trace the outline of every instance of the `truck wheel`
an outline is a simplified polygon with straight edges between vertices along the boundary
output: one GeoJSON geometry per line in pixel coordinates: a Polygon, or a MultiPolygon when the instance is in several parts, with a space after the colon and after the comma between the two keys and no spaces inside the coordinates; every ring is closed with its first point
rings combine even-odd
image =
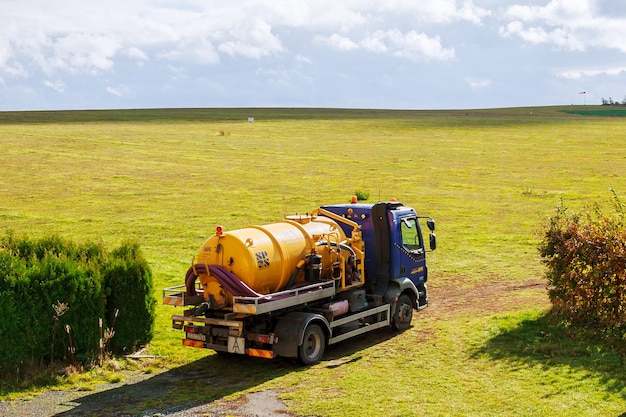
{"type": "Polygon", "coordinates": [[[312,324],[307,327],[305,331],[302,345],[300,345],[298,349],[300,362],[304,365],[308,366],[316,363],[320,361],[324,353],[326,340],[325,334],[319,325],[312,324]]]}
{"type": "Polygon", "coordinates": [[[413,312],[413,306],[410,298],[407,294],[402,294],[398,299],[396,306],[394,315],[392,321],[392,328],[397,331],[402,331],[407,330],[410,326],[412,318],[413,312]]]}

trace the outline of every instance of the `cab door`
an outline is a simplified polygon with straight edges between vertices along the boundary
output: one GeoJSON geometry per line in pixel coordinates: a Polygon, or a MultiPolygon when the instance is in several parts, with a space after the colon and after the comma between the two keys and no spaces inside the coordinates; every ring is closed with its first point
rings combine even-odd
{"type": "Polygon", "coordinates": [[[425,259],[425,252],[424,242],[419,222],[416,216],[408,216],[399,218],[397,230],[399,234],[398,238],[394,241],[395,262],[394,277],[408,277],[416,286],[423,283],[427,280],[427,269],[425,259]]]}

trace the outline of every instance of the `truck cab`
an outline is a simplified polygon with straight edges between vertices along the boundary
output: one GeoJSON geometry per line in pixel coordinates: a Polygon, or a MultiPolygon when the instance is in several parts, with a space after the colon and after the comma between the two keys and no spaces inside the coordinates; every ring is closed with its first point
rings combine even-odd
{"type": "MultiPolygon", "coordinates": [[[[428,279],[428,268],[426,262],[426,251],[436,249],[435,224],[430,217],[419,216],[413,208],[404,206],[398,201],[372,204],[343,204],[323,206],[322,209],[355,222],[360,226],[365,247],[365,284],[369,293],[383,296],[391,290],[390,296],[396,295],[399,284],[402,291],[413,284],[419,296],[415,301],[414,308],[420,309],[426,306],[428,299],[426,283],[428,279]],[[426,219],[426,225],[430,230],[428,250],[425,246],[420,219],[426,219]]],[[[349,225],[339,222],[345,233],[349,236],[349,225]]]]}

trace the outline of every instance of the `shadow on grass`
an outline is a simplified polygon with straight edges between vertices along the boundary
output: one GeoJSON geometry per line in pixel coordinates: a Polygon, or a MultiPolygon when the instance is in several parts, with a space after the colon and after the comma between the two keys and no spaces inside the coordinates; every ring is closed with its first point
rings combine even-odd
{"type": "MultiPolygon", "coordinates": [[[[272,360],[268,360],[238,355],[213,354],[188,364],[147,378],[139,382],[125,385],[76,398],[63,406],[73,408],[55,415],[64,417],[71,416],[127,415],[164,415],[186,410],[215,401],[235,393],[247,390],[268,381],[293,372],[304,372],[308,369],[291,360],[279,358],[272,360]]],[[[386,329],[373,332],[354,342],[343,343],[327,348],[323,361],[320,365],[333,368],[352,362],[358,361],[361,357],[353,357],[343,361],[342,359],[364,349],[393,337],[396,333],[386,329]]]]}
{"type": "Polygon", "coordinates": [[[79,397],[64,405],[72,409],[55,415],[60,416],[139,415],[168,414],[206,404],[231,394],[248,389],[296,369],[296,365],[281,361],[264,361],[242,356],[233,357],[213,354],[185,365],[164,372],[139,381],[79,397]]]}
{"type": "MultiPolygon", "coordinates": [[[[474,354],[478,356],[487,355],[493,359],[509,361],[514,365],[540,366],[545,369],[557,366],[572,369],[579,369],[599,378],[599,382],[608,390],[622,395],[626,399],[626,375],[624,371],[626,363],[626,355],[599,338],[597,332],[564,324],[550,312],[535,319],[527,319],[522,321],[514,328],[504,331],[490,339],[486,345],[474,354]]],[[[620,416],[626,417],[626,412],[620,416]]]]}

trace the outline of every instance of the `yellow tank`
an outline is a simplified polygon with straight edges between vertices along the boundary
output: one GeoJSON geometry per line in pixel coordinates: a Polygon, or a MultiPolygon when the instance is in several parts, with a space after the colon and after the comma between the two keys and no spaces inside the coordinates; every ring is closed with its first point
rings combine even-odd
{"type": "MultiPolygon", "coordinates": [[[[325,279],[329,277],[332,271],[332,257],[330,253],[335,245],[326,244],[322,242],[340,243],[347,238],[335,221],[326,217],[293,217],[279,222],[262,226],[252,226],[227,232],[218,227],[216,234],[207,239],[200,249],[197,263],[209,266],[209,272],[200,274],[199,279],[203,289],[205,300],[209,302],[212,308],[221,308],[232,304],[232,294],[224,288],[210,272],[211,265],[217,265],[227,269],[254,291],[260,294],[267,294],[285,289],[298,265],[314,249],[322,258],[321,278],[325,279]]],[[[296,282],[304,282],[304,274],[299,272],[296,282]]]]}

